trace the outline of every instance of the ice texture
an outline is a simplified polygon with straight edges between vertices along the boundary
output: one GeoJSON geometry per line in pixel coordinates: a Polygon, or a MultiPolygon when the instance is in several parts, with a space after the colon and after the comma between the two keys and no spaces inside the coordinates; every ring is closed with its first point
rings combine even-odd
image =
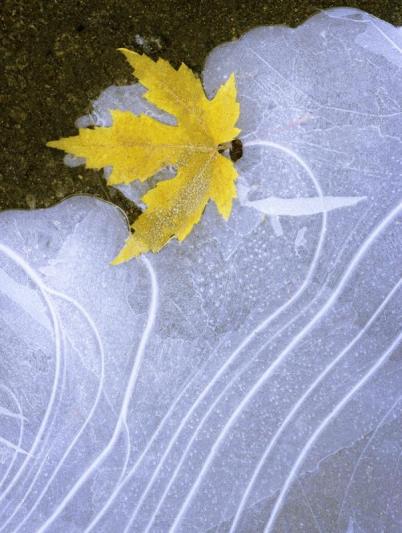
{"type": "MultiPolygon", "coordinates": [[[[402,532],[402,305],[402,179],[402,88],[401,30],[353,8],[321,12],[297,28],[261,27],[213,51],[207,61],[203,79],[209,95],[234,71],[238,82],[244,155],[239,162],[239,199],[227,224],[210,204],[200,224],[183,243],[173,241],[157,255],[149,255],[117,267],[108,265],[127,237],[127,223],[118,208],[90,197],[75,197],[47,210],[3,212],[0,216],[0,507],[0,531],[11,532],[326,532],[402,532]]],[[[108,123],[107,108],[132,106],[136,112],[156,112],[141,100],[141,88],[109,88],[95,105],[94,123],[108,123]]]]}

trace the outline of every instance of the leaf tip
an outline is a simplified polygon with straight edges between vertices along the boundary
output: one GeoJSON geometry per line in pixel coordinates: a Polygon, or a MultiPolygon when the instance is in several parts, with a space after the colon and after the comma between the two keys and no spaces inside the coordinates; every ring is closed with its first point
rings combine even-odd
{"type": "Polygon", "coordinates": [[[110,263],[110,265],[115,266],[117,266],[126,262],[133,258],[135,256],[130,256],[128,255],[126,250],[126,246],[124,246],[117,255],[110,263]]]}
{"type": "Polygon", "coordinates": [[[121,52],[122,54],[126,56],[126,57],[132,55],[130,54],[135,54],[137,53],[133,51],[124,47],[120,47],[116,49],[118,50],[117,51],[121,52]]]}
{"type": "Polygon", "coordinates": [[[54,148],[58,149],[59,147],[60,140],[54,140],[46,142],[46,147],[53,148],[54,148]]]}
{"type": "Polygon", "coordinates": [[[117,266],[123,262],[124,262],[123,260],[119,259],[119,255],[117,256],[111,261],[110,262],[109,264],[112,266],[117,266]]]}
{"type": "Polygon", "coordinates": [[[138,239],[138,235],[134,234],[129,235],[125,242],[124,246],[119,252],[117,256],[112,260],[110,264],[115,266],[128,261],[145,253],[149,251],[149,246],[144,242],[140,239],[138,239]]]}

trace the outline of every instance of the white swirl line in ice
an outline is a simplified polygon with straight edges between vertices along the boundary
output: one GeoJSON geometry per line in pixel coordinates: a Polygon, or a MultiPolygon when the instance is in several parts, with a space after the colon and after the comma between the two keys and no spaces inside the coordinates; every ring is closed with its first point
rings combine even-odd
{"type": "MultiPolygon", "coordinates": [[[[20,423],[18,440],[17,444],[18,448],[21,448],[22,441],[24,433],[24,423],[26,420],[23,414],[20,402],[19,402],[17,397],[9,387],[3,384],[0,384],[0,388],[4,390],[12,399],[16,406],[17,406],[19,419],[20,423]]],[[[6,480],[8,476],[14,465],[18,455],[18,451],[14,450],[13,456],[6,469],[0,481],[0,488],[6,480]]]]}
{"type": "Polygon", "coordinates": [[[369,235],[356,253],[342,277],[336,288],[321,309],[303,329],[299,332],[258,380],[241,401],[228,420],[212,447],[209,454],[200,471],[197,477],[193,483],[169,531],[174,532],[179,525],[186,511],[198,489],[206,473],[210,467],[216,454],[223,442],[227,434],[244,409],[255,395],[285,358],[315,326],[327,312],[337,300],[344,287],[355,269],[371,245],[382,232],[396,217],[402,210],[402,203],[396,206],[369,235]]]}
{"type": "MultiPolygon", "coordinates": [[[[10,515],[6,521],[5,517],[1,523],[0,531],[3,531],[6,525],[8,525],[10,520],[15,514],[20,507],[20,503],[25,497],[26,493],[31,491],[31,488],[36,479],[41,476],[44,464],[50,453],[54,444],[54,440],[49,448],[49,440],[51,436],[54,425],[59,416],[60,408],[64,392],[66,376],[66,366],[64,363],[64,357],[61,358],[61,376],[58,393],[53,411],[41,443],[41,447],[34,459],[28,467],[23,480],[21,480],[20,487],[28,480],[33,472],[33,477],[29,485],[22,494],[19,492],[14,501],[11,497],[2,509],[2,515],[5,515],[9,508],[15,505],[10,518],[10,515]]],[[[61,353],[64,354],[65,350],[65,330],[61,329],[61,344],[62,348],[61,353]]],[[[63,322],[58,318],[60,325],[63,322]]]]}
{"type": "Polygon", "coordinates": [[[41,526],[36,533],[43,533],[57,518],[96,469],[104,462],[116,443],[126,424],[129,405],[135,389],[139,372],[143,359],[145,353],[145,349],[154,326],[158,305],[158,284],[155,271],[147,258],[143,256],[142,261],[147,268],[151,284],[151,295],[147,321],[143,334],[140,340],[124,396],[118,419],[113,432],[112,436],[107,444],[96,458],[80,476],[52,513],[41,526]]]}
{"type": "Polygon", "coordinates": [[[234,533],[255,483],[266,461],[281,435],[297,413],[305,401],[331,371],[344,357],[370,328],[395,294],[402,284],[401,278],[394,286],[383,301],[363,327],[348,344],[324,369],[300,397],[296,402],[283,421],[270,441],[253,472],[250,480],[241,499],[230,529],[229,533],[234,533]]]}
{"type": "Polygon", "coordinates": [[[61,339],[59,319],[54,305],[48,295],[44,284],[38,275],[32,268],[20,255],[3,243],[0,243],[0,251],[20,267],[37,286],[47,306],[52,322],[55,346],[55,368],[52,388],[46,410],[32,445],[27,456],[20,466],[20,467],[7,487],[0,495],[0,503],[7,496],[25,471],[31,457],[36,453],[38,448],[42,443],[42,439],[50,418],[56,398],[57,390],[59,384],[61,360],[61,339]]]}
{"type": "Polygon", "coordinates": [[[0,445],[7,447],[16,452],[23,455],[31,455],[26,450],[20,447],[16,444],[12,442],[7,439],[0,436],[0,445]]]}
{"type": "Polygon", "coordinates": [[[402,332],[400,332],[389,347],[370,369],[342,399],[324,420],[320,424],[308,440],[294,463],[290,472],[282,488],[273,508],[266,526],[263,533],[270,533],[274,526],[285,499],[290,488],[295,480],[300,468],[308,454],[309,451],[321,434],[359,390],[360,388],[364,386],[382,365],[386,362],[389,357],[402,341],[402,332]]]}
{"type": "MultiPolygon", "coordinates": [[[[24,419],[22,420],[26,421],[26,418],[22,417],[21,413],[16,413],[7,408],[3,406],[0,406],[0,416],[3,416],[7,418],[15,419],[19,420],[24,419]]],[[[0,385],[0,388],[2,388],[6,389],[4,385],[0,385]]],[[[8,389],[8,393],[12,393],[11,389],[7,388],[8,389]]]]}
{"type": "Polygon", "coordinates": [[[402,396],[399,396],[396,400],[388,410],[379,422],[376,427],[360,454],[355,464],[348,483],[346,487],[345,491],[339,510],[337,517],[336,524],[340,525],[341,516],[352,484],[359,466],[367,450],[375,438],[378,433],[380,429],[386,422],[389,417],[396,407],[402,400],[402,396]]]}
{"type": "MultiPolygon", "coordinates": [[[[30,507],[29,511],[15,527],[14,531],[18,531],[31,515],[44,496],[53,480],[64,463],[66,459],[78,441],[88,425],[98,405],[103,390],[105,374],[105,354],[103,344],[97,327],[91,316],[81,304],[75,299],[63,293],[51,288],[47,287],[46,291],[51,295],[66,301],[78,309],[89,325],[95,338],[99,349],[100,361],[100,370],[99,381],[94,401],[92,406],[85,420],[73,438],[56,466],[52,469],[52,473],[41,492],[37,497],[35,501],[30,507]]],[[[3,524],[2,529],[7,525],[25,501],[26,497],[30,492],[36,480],[47,457],[45,456],[43,461],[38,471],[24,495],[8,520],[3,524]]]]}
{"type": "MultiPolygon", "coordinates": [[[[211,359],[221,345],[223,341],[221,340],[213,351],[200,367],[189,379],[173,402],[164,416],[158,425],[155,431],[147,443],[144,449],[136,460],[130,471],[129,475],[133,475],[144,458],[159,434],[160,434],[165,424],[173,413],[175,408],[192,384],[198,377],[202,375],[203,371],[208,365],[211,359]]],[[[127,478],[123,480],[120,478],[118,483],[110,495],[102,508],[92,519],[83,533],[89,533],[101,519],[124,484],[127,480],[127,478]]]]}

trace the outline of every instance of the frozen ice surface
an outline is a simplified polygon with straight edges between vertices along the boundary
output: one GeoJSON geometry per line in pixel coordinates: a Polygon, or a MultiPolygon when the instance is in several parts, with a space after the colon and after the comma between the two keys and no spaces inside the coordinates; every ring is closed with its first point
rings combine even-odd
{"type": "MultiPolygon", "coordinates": [[[[117,267],[108,266],[128,234],[124,218],[116,207],[88,197],[71,198],[52,208],[28,212],[11,211],[0,214],[0,470],[0,530],[7,532],[79,531],[188,532],[402,532],[402,425],[401,280],[402,32],[358,10],[342,9],[321,13],[297,28],[265,27],[255,29],[236,42],[219,47],[209,56],[204,73],[206,88],[211,95],[233,70],[238,80],[244,157],[238,162],[240,195],[228,224],[219,218],[212,204],[191,236],[181,244],[173,242],[160,253],[117,267]]],[[[98,105],[98,120],[108,121],[104,108],[127,104],[127,91],[137,94],[139,88],[110,88],[98,105]]]]}

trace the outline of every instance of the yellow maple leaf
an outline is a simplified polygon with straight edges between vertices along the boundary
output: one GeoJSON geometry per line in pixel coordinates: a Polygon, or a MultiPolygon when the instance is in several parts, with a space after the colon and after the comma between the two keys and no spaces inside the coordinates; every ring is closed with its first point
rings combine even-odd
{"type": "Polygon", "coordinates": [[[157,252],[175,235],[181,241],[190,233],[194,225],[198,223],[209,200],[214,201],[220,214],[227,220],[230,214],[233,200],[236,196],[235,182],[237,173],[233,163],[221,153],[223,147],[232,141],[240,131],[235,125],[239,116],[239,105],[236,99],[235,79],[233,73],[211,101],[206,97],[201,82],[184,63],[176,70],[165,60],[159,59],[155,62],[148,57],[126,49],[121,49],[139,81],[148,90],[145,99],[176,118],[177,125],[168,125],[145,115],[135,115],[131,112],[112,110],[112,127],[81,128],[78,135],[46,143],[51,146],[85,159],[87,168],[98,169],[112,165],[112,172],[108,180],[109,185],[128,183],[136,179],[142,181],[146,180],[168,165],[174,165],[178,171],[172,179],[160,182],[142,197],[147,208],[132,225],[134,231],[112,264],[118,264],[148,251],[157,252]]]}

